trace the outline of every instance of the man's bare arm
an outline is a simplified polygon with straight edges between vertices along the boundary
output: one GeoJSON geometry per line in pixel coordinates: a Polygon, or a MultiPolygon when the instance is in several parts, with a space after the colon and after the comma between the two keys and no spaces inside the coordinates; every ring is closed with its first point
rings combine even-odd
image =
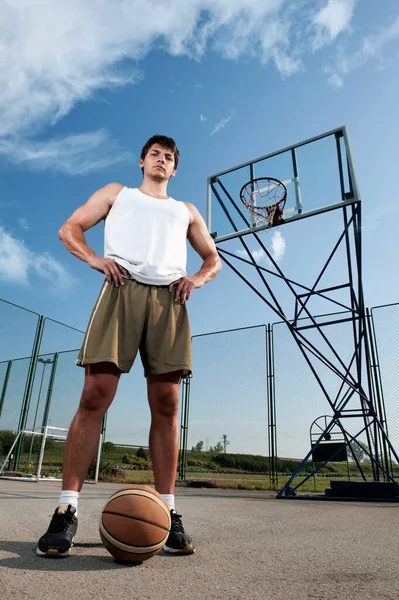
{"type": "Polygon", "coordinates": [[[116,286],[123,285],[123,279],[122,275],[127,273],[124,269],[113,260],[100,257],[87,245],[84,232],[94,226],[106,217],[118,194],[123,189],[123,185],[116,183],[112,183],[105,186],[94,193],[84,205],[80,206],[62,226],[59,231],[59,237],[70,252],[79,259],[88,263],[90,267],[104,273],[109,283],[113,282],[116,286]]]}
{"type": "MultiPolygon", "coordinates": [[[[176,302],[180,301],[182,303],[189,299],[192,290],[200,287],[214,278],[220,272],[222,265],[214,241],[208,231],[205,223],[200,213],[194,205],[186,203],[190,213],[190,222],[187,237],[192,247],[200,256],[203,260],[203,264],[198,272],[192,276],[188,276],[179,280],[175,292],[175,298],[176,302]]],[[[171,291],[176,282],[173,282],[169,287],[169,291],[171,291]]]]}

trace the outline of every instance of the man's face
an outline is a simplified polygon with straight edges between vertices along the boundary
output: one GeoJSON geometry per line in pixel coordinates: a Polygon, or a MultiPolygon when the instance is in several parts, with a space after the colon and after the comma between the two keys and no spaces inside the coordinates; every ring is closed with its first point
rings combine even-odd
{"type": "Polygon", "coordinates": [[[142,161],[140,158],[139,166],[144,170],[144,175],[154,180],[159,181],[169,180],[176,173],[174,155],[172,151],[158,144],[153,144],[142,161]]]}

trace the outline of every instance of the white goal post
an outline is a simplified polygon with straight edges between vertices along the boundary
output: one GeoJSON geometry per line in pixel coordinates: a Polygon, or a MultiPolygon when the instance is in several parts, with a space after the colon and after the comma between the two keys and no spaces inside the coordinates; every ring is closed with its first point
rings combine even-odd
{"type": "MultiPolygon", "coordinates": [[[[33,429],[20,430],[17,434],[9,451],[0,468],[0,479],[7,479],[27,481],[33,481],[37,482],[43,480],[48,480],[48,478],[42,476],[42,467],[45,450],[46,442],[48,438],[60,440],[66,440],[68,429],[49,426],[46,426],[33,429]],[[13,453],[18,441],[22,434],[26,434],[34,436],[42,436],[39,455],[38,458],[35,471],[36,471],[35,475],[29,476],[4,475],[6,465],[13,453]]],[[[92,480],[85,480],[85,483],[98,483],[101,452],[103,438],[103,434],[100,435],[96,458],[96,465],[94,479],[92,480]]],[[[52,477],[51,480],[59,480],[61,479],[52,477]]]]}

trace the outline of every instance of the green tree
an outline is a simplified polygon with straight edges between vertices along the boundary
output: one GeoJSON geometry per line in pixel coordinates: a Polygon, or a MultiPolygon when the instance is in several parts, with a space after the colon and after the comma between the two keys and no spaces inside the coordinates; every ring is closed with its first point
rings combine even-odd
{"type": "Polygon", "coordinates": [[[196,445],[192,447],[191,451],[196,452],[200,452],[202,451],[204,446],[204,443],[201,439],[196,445]]]}
{"type": "Polygon", "coordinates": [[[110,441],[108,441],[103,444],[103,453],[106,454],[111,454],[115,449],[115,444],[110,441]]]}
{"type": "Polygon", "coordinates": [[[220,453],[224,451],[224,446],[222,442],[220,440],[214,447],[210,446],[209,451],[215,453],[220,453]]]}
{"type": "Polygon", "coordinates": [[[16,432],[15,432],[11,430],[0,430],[0,454],[5,455],[8,453],[16,437],[16,432]]]}
{"type": "Polygon", "coordinates": [[[140,447],[137,451],[136,456],[145,460],[148,460],[148,454],[146,450],[144,448],[140,447]]]}
{"type": "Polygon", "coordinates": [[[364,462],[370,461],[369,456],[366,454],[369,450],[367,446],[361,443],[362,442],[356,443],[354,440],[348,448],[349,458],[355,461],[355,456],[359,463],[364,462]]]}

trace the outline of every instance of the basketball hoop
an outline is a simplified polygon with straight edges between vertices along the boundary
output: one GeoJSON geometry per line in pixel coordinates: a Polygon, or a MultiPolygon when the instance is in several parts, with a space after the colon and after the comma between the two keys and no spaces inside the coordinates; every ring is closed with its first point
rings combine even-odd
{"type": "Polygon", "coordinates": [[[274,178],[263,177],[252,180],[243,186],[240,192],[240,198],[248,210],[250,217],[251,227],[264,225],[266,230],[283,222],[283,210],[285,205],[287,194],[287,189],[284,183],[274,178]]]}

